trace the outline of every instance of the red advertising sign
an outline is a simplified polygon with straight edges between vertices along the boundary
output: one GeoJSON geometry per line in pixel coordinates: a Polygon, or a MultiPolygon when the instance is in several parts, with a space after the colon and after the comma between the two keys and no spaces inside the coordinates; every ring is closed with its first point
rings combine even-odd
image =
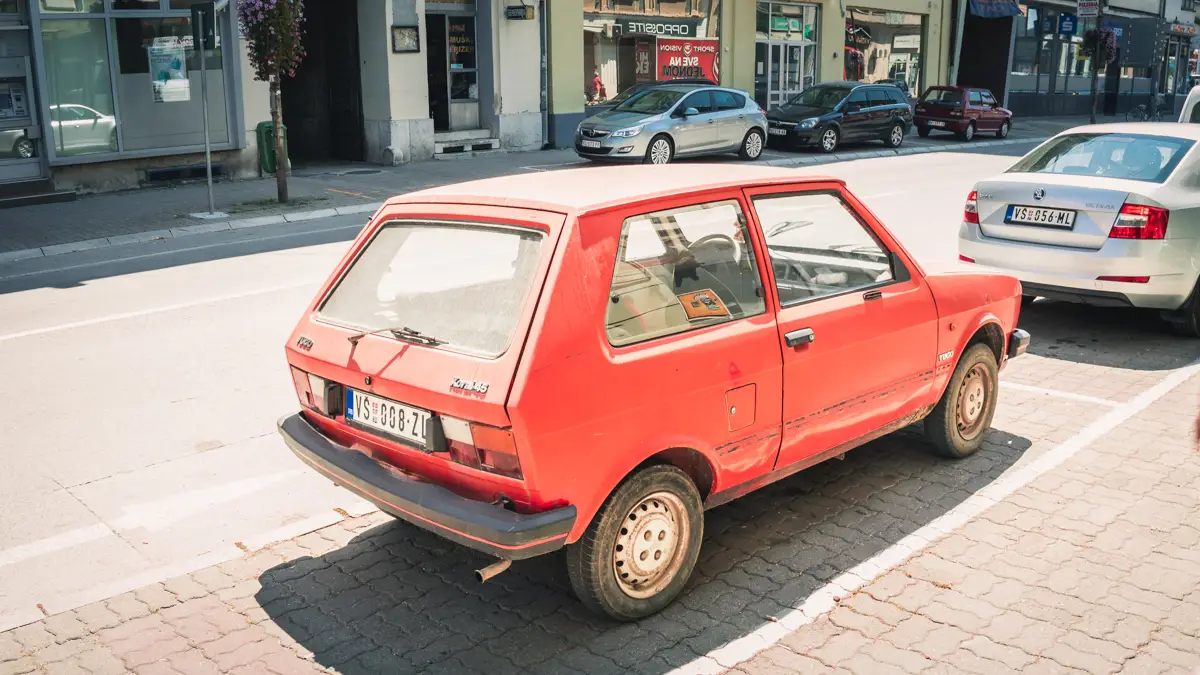
{"type": "Polygon", "coordinates": [[[661,38],[657,38],[657,64],[656,71],[657,79],[661,81],[683,78],[706,78],[715,82],[719,81],[719,43],[718,39],[696,38],[661,38]]]}

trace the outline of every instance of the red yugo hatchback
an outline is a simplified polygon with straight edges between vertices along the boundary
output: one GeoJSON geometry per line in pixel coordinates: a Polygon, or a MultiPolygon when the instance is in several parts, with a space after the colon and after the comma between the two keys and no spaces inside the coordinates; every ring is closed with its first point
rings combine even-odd
{"type": "Polygon", "coordinates": [[[1022,289],[1012,277],[975,272],[927,273],[839,180],[764,168],[697,165],[572,170],[487,180],[409,194],[387,202],[358,237],[291,334],[286,354],[303,411],[281,420],[278,428],[291,449],[316,470],[401,519],[501,559],[478,573],[485,580],[516,560],[565,548],[570,580],[583,604],[623,621],[661,610],[681,592],[697,562],[705,511],[921,419],[933,447],[954,458],[977,451],[995,411],[999,368],[1025,350],[1030,336],[1016,329],[1022,289]]]}
{"type": "Polygon", "coordinates": [[[976,88],[937,86],[927,89],[915,107],[914,123],[921,137],[926,137],[933,131],[944,131],[953,132],[963,140],[970,141],[979,133],[993,133],[1000,139],[1008,137],[1012,124],[1012,112],[1000,106],[989,90],[976,88]]]}

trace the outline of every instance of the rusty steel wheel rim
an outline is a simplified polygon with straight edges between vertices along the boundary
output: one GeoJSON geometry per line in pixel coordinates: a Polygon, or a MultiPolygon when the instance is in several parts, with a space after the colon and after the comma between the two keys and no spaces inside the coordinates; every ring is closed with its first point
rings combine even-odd
{"type": "Polygon", "coordinates": [[[690,528],[685,507],[680,498],[668,492],[656,492],[642,499],[625,515],[614,546],[612,563],[615,577],[621,590],[630,597],[640,599],[652,597],[666,588],[677,575],[683,563],[685,546],[689,538],[690,528]]]}
{"type": "Polygon", "coordinates": [[[984,364],[976,364],[966,374],[959,389],[956,405],[956,421],[959,434],[965,440],[973,440],[982,432],[989,403],[993,394],[994,385],[984,364]]]}

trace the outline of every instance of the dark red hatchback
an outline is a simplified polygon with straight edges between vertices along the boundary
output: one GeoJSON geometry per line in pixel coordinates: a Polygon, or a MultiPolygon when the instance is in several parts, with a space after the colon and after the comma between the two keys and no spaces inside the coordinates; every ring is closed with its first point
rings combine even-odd
{"type": "Polygon", "coordinates": [[[999,138],[1006,138],[1012,126],[1012,112],[1000,106],[990,91],[986,89],[961,87],[935,86],[927,89],[916,105],[914,123],[920,136],[927,137],[933,131],[953,132],[963,140],[971,141],[977,133],[993,133],[999,138]]]}

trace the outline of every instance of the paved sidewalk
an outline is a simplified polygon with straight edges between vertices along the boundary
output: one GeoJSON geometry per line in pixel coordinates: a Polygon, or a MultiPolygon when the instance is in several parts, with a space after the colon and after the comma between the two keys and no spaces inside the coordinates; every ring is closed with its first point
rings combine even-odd
{"type": "MultiPolygon", "coordinates": [[[[552,150],[443,161],[428,161],[396,167],[348,164],[296,168],[289,182],[292,203],[282,208],[275,200],[274,179],[221,182],[214,187],[217,210],[229,213],[231,218],[212,222],[191,218],[188,214],[207,210],[206,188],[203,183],[85,196],[73,202],[0,209],[0,262],[221,230],[279,223],[290,217],[304,219],[364,211],[394,195],[435,186],[527,171],[543,171],[585,165],[571,150],[552,150]]],[[[808,151],[769,150],[760,162],[780,166],[809,166],[853,159],[975,148],[983,152],[998,145],[1027,144],[1087,121],[1080,118],[1038,118],[1019,121],[1006,142],[980,135],[974,143],[964,144],[948,134],[936,134],[924,140],[912,133],[898,152],[875,144],[850,145],[831,156],[808,151]]],[[[734,155],[704,161],[736,161],[734,155]]]]}

